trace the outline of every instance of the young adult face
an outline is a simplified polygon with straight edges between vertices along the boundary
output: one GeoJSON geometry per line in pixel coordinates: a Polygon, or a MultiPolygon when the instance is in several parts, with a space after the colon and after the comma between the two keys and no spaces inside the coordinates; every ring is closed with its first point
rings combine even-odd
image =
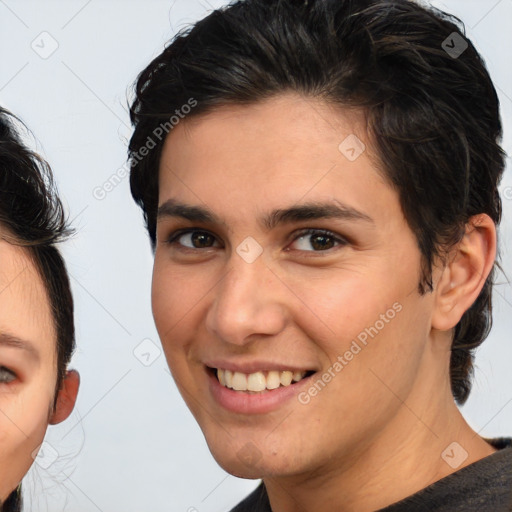
{"type": "MultiPolygon", "coordinates": [[[[0,503],[15,489],[33,462],[36,450],[42,443],[48,424],[61,422],[69,415],[74,405],[78,388],[78,374],[70,371],[65,378],[54,408],[57,368],[56,335],[49,300],[42,280],[26,249],[9,243],[0,237],[0,503]]],[[[5,233],[0,227],[0,235],[5,233]]]]}
{"type": "MultiPolygon", "coordinates": [[[[228,472],[250,478],[274,475],[324,474],[356,463],[369,446],[393,445],[400,438],[406,448],[412,436],[443,445],[424,424],[430,410],[453,406],[449,385],[449,330],[432,333],[439,314],[436,293],[419,295],[420,250],[401,210],[398,195],[383,179],[371,154],[371,145],[358,115],[336,111],[321,101],[285,94],[249,106],[222,107],[207,115],[183,121],[173,129],[163,148],[159,178],[159,213],[152,291],[153,314],[172,374],[184,398],[203,431],[214,457],[228,472]],[[232,386],[245,389],[247,374],[274,372],[308,372],[300,382],[261,392],[234,391],[220,384],[213,369],[236,371],[232,386]],[[281,213],[306,205],[324,205],[326,209],[340,209],[340,216],[318,215],[308,218],[281,213]],[[354,142],[354,133],[367,147],[355,160],[361,147],[354,142]],[[194,209],[173,208],[173,201],[194,209]],[[212,219],[198,213],[206,208],[212,219]],[[326,384],[313,387],[320,378],[326,384]]],[[[255,390],[266,381],[258,374],[248,379],[255,390]]],[[[267,387],[274,387],[275,373],[267,380],[267,387]]],[[[284,383],[289,383],[290,374],[283,374],[284,383]]],[[[382,451],[381,458],[394,455],[382,451]]],[[[436,269],[434,281],[441,277],[436,269]]]]}

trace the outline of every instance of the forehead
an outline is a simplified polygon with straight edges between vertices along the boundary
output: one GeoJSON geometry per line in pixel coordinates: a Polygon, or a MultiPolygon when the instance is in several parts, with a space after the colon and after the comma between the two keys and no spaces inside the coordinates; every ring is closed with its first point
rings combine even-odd
{"type": "Polygon", "coordinates": [[[252,214],[267,208],[271,202],[275,207],[287,207],[298,202],[338,200],[361,211],[365,207],[380,208],[382,215],[401,215],[397,194],[386,181],[367,133],[365,116],[362,111],[345,110],[317,99],[301,97],[295,94],[284,94],[253,104],[221,107],[209,113],[181,121],[168,136],[165,142],[160,163],[159,178],[159,205],[171,198],[183,200],[190,204],[205,204],[215,211],[230,211],[234,219],[239,212],[234,205],[244,205],[244,213],[253,208],[252,214]]]}
{"type": "MultiPolygon", "coordinates": [[[[250,159],[257,155],[261,160],[266,152],[269,164],[275,161],[276,157],[299,160],[305,152],[312,158],[325,153],[325,148],[328,144],[334,150],[333,155],[337,157],[340,153],[339,145],[347,137],[351,135],[367,140],[365,112],[360,109],[344,109],[316,98],[308,98],[292,93],[283,93],[258,102],[244,105],[224,105],[206,113],[186,118],[173,128],[165,142],[164,154],[169,152],[169,146],[186,146],[180,148],[187,159],[203,158],[209,155],[224,155],[229,152],[235,157],[240,157],[248,163],[250,159]]],[[[261,168],[260,172],[265,172],[265,168],[261,168]]]]}
{"type": "Polygon", "coordinates": [[[2,238],[4,232],[0,230],[0,332],[6,332],[15,337],[36,343],[38,349],[53,356],[55,349],[56,337],[50,305],[46,289],[33,260],[27,249],[10,243],[2,238]]]}

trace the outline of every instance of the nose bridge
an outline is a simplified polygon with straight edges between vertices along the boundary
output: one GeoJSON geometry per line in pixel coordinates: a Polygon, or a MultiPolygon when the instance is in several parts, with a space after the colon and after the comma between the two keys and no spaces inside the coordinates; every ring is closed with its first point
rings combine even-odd
{"type": "Polygon", "coordinates": [[[235,344],[244,344],[251,334],[276,334],[283,326],[282,312],[275,292],[277,292],[272,273],[267,267],[262,256],[251,262],[249,262],[233,251],[227,275],[221,281],[217,289],[215,299],[208,313],[207,320],[207,328],[224,341],[235,344]]]}

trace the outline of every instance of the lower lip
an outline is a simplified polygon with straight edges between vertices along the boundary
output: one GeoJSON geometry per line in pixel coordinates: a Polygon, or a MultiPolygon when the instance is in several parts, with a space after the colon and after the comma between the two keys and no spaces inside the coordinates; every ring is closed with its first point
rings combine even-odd
{"type": "Polygon", "coordinates": [[[307,383],[312,376],[307,377],[296,383],[288,386],[282,386],[274,390],[269,390],[257,393],[251,393],[233,390],[222,385],[212,372],[208,371],[209,382],[209,386],[211,393],[216,401],[224,408],[232,412],[244,414],[262,414],[274,411],[282,407],[288,401],[292,399],[297,399],[298,394],[307,383]]]}

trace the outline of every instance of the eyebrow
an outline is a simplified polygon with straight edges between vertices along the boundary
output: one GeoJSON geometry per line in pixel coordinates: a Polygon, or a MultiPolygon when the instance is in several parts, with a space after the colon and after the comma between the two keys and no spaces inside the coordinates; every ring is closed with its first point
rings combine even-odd
{"type": "Polygon", "coordinates": [[[33,360],[39,361],[40,357],[39,353],[35,346],[32,342],[20,338],[11,334],[3,332],[0,332],[0,346],[5,346],[22,350],[26,351],[30,356],[33,360]]]}
{"type": "MultiPolygon", "coordinates": [[[[374,224],[374,220],[366,214],[350,206],[344,204],[336,200],[335,202],[310,202],[299,205],[295,205],[284,209],[276,209],[258,219],[259,223],[267,230],[271,230],[280,224],[296,222],[307,220],[330,219],[336,219],[362,221],[369,223],[374,224]]],[[[157,219],[172,217],[179,217],[194,222],[198,222],[214,224],[226,225],[226,223],[207,207],[186,204],[173,199],[169,199],[159,206],[157,213],[157,219]]]]}

